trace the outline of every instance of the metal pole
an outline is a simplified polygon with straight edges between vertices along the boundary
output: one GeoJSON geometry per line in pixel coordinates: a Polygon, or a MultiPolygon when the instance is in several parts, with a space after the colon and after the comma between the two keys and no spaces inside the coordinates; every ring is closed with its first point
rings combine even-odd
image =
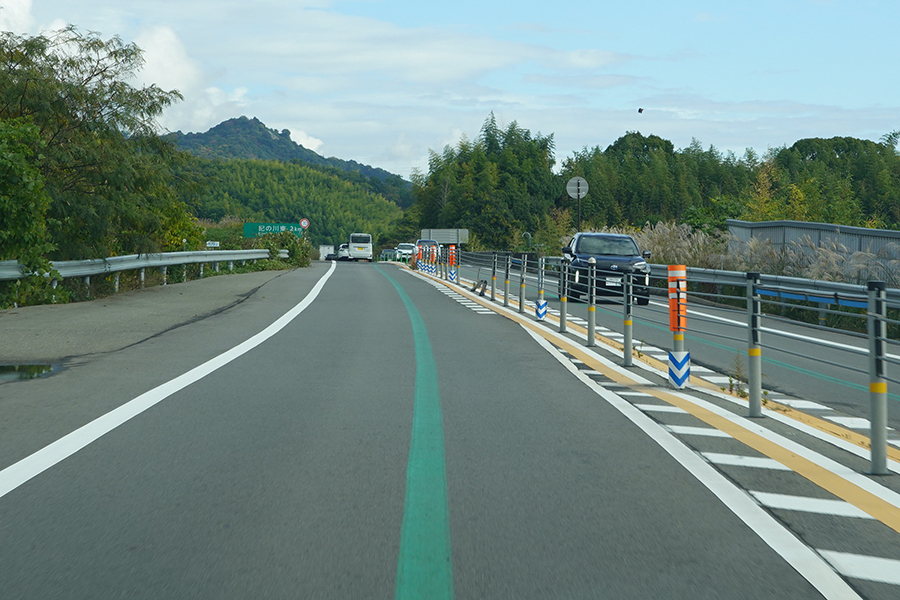
{"type": "Polygon", "coordinates": [[[492,255],[492,266],[491,289],[491,302],[495,301],[496,297],[496,284],[497,276],[496,278],[497,266],[497,256],[495,251],[492,255]]]}
{"type": "Polygon", "coordinates": [[[559,328],[560,333],[566,333],[567,302],[568,272],[568,264],[563,264],[560,273],[560,305],[559,328]]]}
{"type": "Polygon", "coordinates": [[[760,276],[759,272],[751,272],[746,274],[747,280],[748,343],[748,383],[749,405],[749,417],[762,417],[761,394],[761,354],[760,331],[760,301],[757,292],[760,276]]]}
{"type": "Polygon", "coordinates": [[[591,347],[595,346],[596,307],[595,306],[595,267],[596,261],[593,256],[588,259],[589,266],[588,289],[588,323],[587,346],[591,347]]]}
{"type": "Polygon", "coordinates": [[[508,254],[506,257],[505,273],[504,290],[504,307],[509,307],[510,276],[511,260],[511,255],[508,254]]]}
{"type": "Polygon", "coordinates": [[[546,302],[544,298],[544,257],[538,257],[538,298],[535,310],[537,320],[542,321],[544,320],[546,313],[546,302]]]}
{"type": "Polygon", "coordinates": [[[870,415],[871,475],[889,475],[887,465],[887,383],[885,379],[885,372],[886,306],[885,282],[871,281],[868,284],[868,323],[870,382],[870,415]]]}
{"type": "Polygon", "coordinates": [[[525,281],[526,275],[527,257],[523,254],[520,264],[520,290],[518,308],[519,308],[518,312],[522,315],[525,311],[525,302],[526,286],[525,281]]]}
{"type": "Polygon", "coordinates": [[[623,332],[624,336],[623,343],[623,366],[628,367],[633,366],[633,330],[632,307],[632,273],[625,273],[623,277],[623,332]]]}

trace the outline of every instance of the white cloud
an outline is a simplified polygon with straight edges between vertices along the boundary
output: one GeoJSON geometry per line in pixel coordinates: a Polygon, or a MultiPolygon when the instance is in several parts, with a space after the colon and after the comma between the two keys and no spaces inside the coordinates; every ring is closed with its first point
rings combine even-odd
{"type": "Polygon", "coordinates": [[[134,41],[143,51],[145,64],[139,75],[140,81],[145,84],[154,84],[165,90],[192,91],[201,86],[204,77],[199,63],[189,57],[184,45],[171,28],[159,26],[143,31],[134,41]]]}
{"type": "Polygon", "coordinates": [[[30,32],[34,24],[34,20],[32,16],[32,0],[2,0],[0,3],[0,31],[9,31],[18,34],[24,34],[30,32]]]}
{"type": "Polygon", "coordinates": [[[289,129],[292,141],[310,150],[317,151],[323,145],[323,141],[307,134],[304,131],[295,129],[289,129]]]}
{"type": "Polygon", "coordinates": [[[34,24],[34,20],[32,16],[32,0],[2,0],[0,3],[0,31],[9,31],[18,34],[24,34],[30,32],[34,24]]]}

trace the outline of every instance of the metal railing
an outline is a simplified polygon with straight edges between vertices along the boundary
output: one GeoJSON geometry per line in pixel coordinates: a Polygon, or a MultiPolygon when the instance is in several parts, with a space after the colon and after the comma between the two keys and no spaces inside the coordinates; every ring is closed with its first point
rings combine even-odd
{"type": "MultiPolygon", "coordinates": [[[[900,324],[900,289],[886,289],[884,282],[875,281],[860,285],[761,274],[686,268],[687,296],[692,307],[709,307],[715,311],[694,311],[689,318],[691,335],[728,340],[747,347],[747,390],[741,394],[748,399],[748,417],[762,417],[762,353],[776,353],[818,362],[825,371],[841,369],[869,375],[871,474],[887,474],[887,382],[900,383],[900,379],[887,376],[887,364],[900,365],[900,355],[895,351],[900,324]],[[854,366],[850,359],[824,357],[815,352],[789,349],[778,339],[817,346],[840,356],[856,357],[857,363],[868,358],[868,367],[854,366]],[[837,333],[859,340],[859,346],[829,340],[827,335],[837,333]],[[792,331],[801,326],[822,333],[815,338],[792,331]]],[[[570,265],[560,258],[517,255],[507,252],[457,252],[452,265],[445,249],[434,257],[426,257],[418,266],[425,272],[468,288],[508,307],[514,301],[523,314],[527,304],[534,306],[535,320],[545,321],[547,312],[546,294],[558,296],[558,331],[564,334],[568,329],[569,297],[575,285],[588,304],[587,345],[595,344],[594,319],[598,291],[615,294],[603,296],[604,304],[618,305],[623,321],[623,365],[632,366],[634,327],[652,324],[670,328],[672,311],[667,292],[668,266],[653,264],[647,281],[629,272],[609,273],[590,268],[587,282],[575,283],[570,265]],[[633,305],[640,294],[642,304],[646,293],[667,302],[650,302],[640,310],[640,322],[636,326],[633,305]],[[518,280],[518,295],[510,293],[511,281],[518,280]]]]}
{"type": "MultiPolygon", "coordinates": [[[[167,267],[194,264],[212,264],[227,263],[231,271],[235,262],[269,258],[269,249],[253,249],[249,250],[194,251],[133,255],[127,255],[98,259],[71,261],[51,261],[52,268],[59,273],[62,278],[82,277],[149,268],[167,269],[167,267]]],[[[20,280],[28,275],[17,261],[0,261],[0,281],[20,280]]],[[[278,255],[282,258],[288,258],[288,250],[281,250],[278,255]]]]}

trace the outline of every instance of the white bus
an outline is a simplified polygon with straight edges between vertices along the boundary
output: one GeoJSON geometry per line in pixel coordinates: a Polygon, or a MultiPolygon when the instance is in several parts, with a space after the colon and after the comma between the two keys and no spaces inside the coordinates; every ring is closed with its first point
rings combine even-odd
{"type": "Polygon", "coordinates": [[[372,235],[365,233],[353,233],[350,237],[349,249],[350,259],[355,261],[364,260],[371,262],[373,259],[373,252],[372,235]]]}

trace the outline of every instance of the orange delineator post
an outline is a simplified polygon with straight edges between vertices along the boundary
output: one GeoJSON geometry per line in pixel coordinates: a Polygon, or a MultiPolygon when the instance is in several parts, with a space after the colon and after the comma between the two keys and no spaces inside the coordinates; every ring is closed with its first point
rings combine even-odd
{"type": "MultiPolygon", "coordinates": [[[[670,331],[677,333],[683,333],[686,329],[686,316],[687,312],[686,303],[686,266],[682,265],[668,265],[668,283],[669,301],[670,331]]],[[[683,334],[681,338],[683,342],[683,334]]]]}
{"type": "Polygon", "coordinates": [[[449,246],[448,259],[448,279],[453,282],[458,282],[458,269],[456,269],[456,246],[452,244],[449,246]]]}
{"type": "Polygon", "coordinates": [[[684,388],[690,378],[690,354],[684,350],[684,333],[686,329],[687,300],[686,271],[686,265],[668,265],[668,283],[670,315],[670,329],[673,333],[673,350],[669,354],[669,383],[677,389],[684,388]]]}

